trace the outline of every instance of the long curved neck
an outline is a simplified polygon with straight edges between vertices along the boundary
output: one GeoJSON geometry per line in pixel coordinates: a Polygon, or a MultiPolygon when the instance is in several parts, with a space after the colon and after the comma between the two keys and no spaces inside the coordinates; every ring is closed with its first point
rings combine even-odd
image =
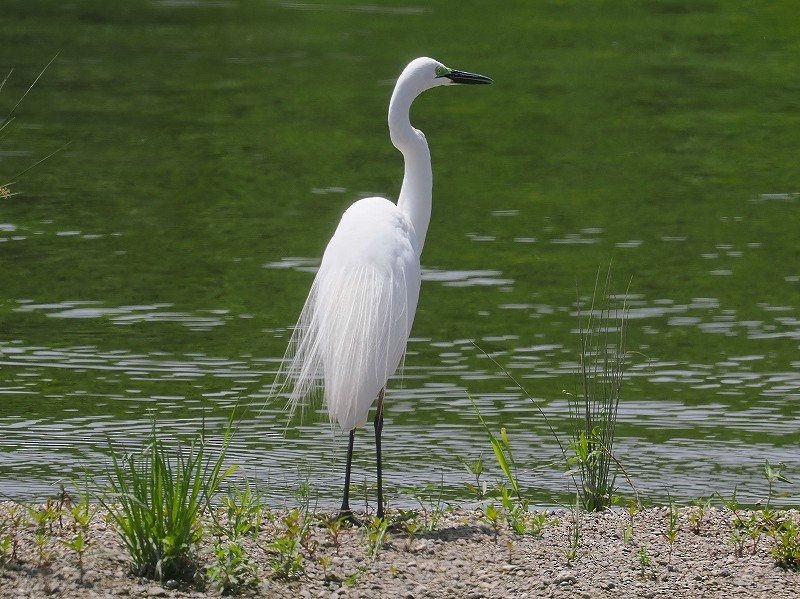
{"type": "Polygon", "coordinates": [[[421,254],[430,220],[432,200],[432,185],[433,181],[429,148],[422,132],[412,128],[409,114],[411,104],[417,94],[410,92],[399,82],[390,101],[388,119],[391,140],[393,144],[403,155],[405,164],[403,181],[397,205],[410,219],[414,228],[418,243],[418,250],[421,254]]]}

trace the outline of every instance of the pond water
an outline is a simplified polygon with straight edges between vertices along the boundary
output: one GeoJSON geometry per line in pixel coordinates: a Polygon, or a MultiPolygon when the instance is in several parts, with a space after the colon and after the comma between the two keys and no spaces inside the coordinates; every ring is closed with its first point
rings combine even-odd
{"type": "MultiPolygon", "coordinates": [[[[306,479],[325,506],[338,503],[346,442],[321,416],[288,427],[283,398],[270,397],[271,383],[327,240],[348,203],[370,194],[396,198],[402,176],[402,159],[389,142],[384,118],[394,80],[408,60],[421,54],[495,78],[494,86],[434,89],[415,102],[412,121],[426,133],[434,160],[434,211],[423,258],[423,287],[404,370],[389,383],[384,437],[385,478],[393,505],[415,503],[414,495],[440,492],[450,501],[470,501],[463,461],[485,458],[488,483],[501,477],[472,401],[495,431],[506,426],[526,493],[536,505],[555,505],[572,497],[553,430],[564,442],[570,435],[568,395],[578,387],[579,305],[585,308],[610,265],[614,297],[627,297],[627,359],[615,451],[645,501],[690,500],[716,492],[753,502],[766,497],[763,462],[785,463],[787,478],[800,480],[800,183],[797,170],[800,87],[793,8],[717,2],[509,2],[501,14],[491,7],[443,1],[414,6],[385,2],[128,2],[123,9],[98,0],[73,3],[7,1],[3,19],[1,115],[8,114],[50,58],[58,57],[20,104],[0,140],[0,184],[16,180],[0,208],[0,494],[34,500],[86,475],[101,479],[109,463],[109,445],[139,448],[155,426],[163,437],[188,438],[201,429],[218,442],[235,409],[231,458],[276,501],[287,501],[306,479]],[[67,143],[65,148],[20,177],[14,175],[67,143]]],[[[374,457],[369,427],[358,436],[354,481],[371,483],[374,457]]],[[[800,499],[797,484],[780,486],[788,505],[800,499]]]]}

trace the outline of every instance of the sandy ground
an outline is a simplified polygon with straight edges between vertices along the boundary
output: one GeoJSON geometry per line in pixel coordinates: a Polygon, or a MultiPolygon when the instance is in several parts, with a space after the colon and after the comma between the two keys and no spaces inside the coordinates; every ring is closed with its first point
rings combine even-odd
{"type": "MultiPolygon", "coordinates": [[[[268,546],[286,530],[280,515],[264,525],[257,538],[247,541],[245,548],[259,572],[257,583],[240,593],[249,597],[304,598],[498,598],[550,597],[561,598],[755,598],[784,599],[800,597],[800,572],[780,568],[771,552],[775,540],[763,534],[755,544],[749,537],[740,548],[732,539],[731,512],[708,508],[697,525],[698,508],[681,508],[673,545],[668,542],[669,509],[659,508],[637,512],[628,536],[630,521],[627,511],[581,515],[577,548],[574,557],[568,559],[575,528],[571,512],[552,512],[541,534],[534,536],[513,535],[504,523],[496,530],[480,518],[481,512],[458,510],[443,514],[434,532],[408,534],[408,529],[391,530],[375,557],[371,556],[366,527],[344,527],[335,543],[330,529],[317,523],[310,527],[296,580],[282,580],[273,575],[276,552],[268,546]]],[[[171,581],[160,583],[132,576],[128,555],[112,523],[98,510],[88,529],[89,545],[83,557],[83,574],[75,551],[64,544],[74,538],[75,530],[67,515],[37,541],[31,517],[13,522],[21,508],[3,502],[0,506],[0,541],[6,535],[16,543],[16,557],[8,547],[0,571],[0,597],[24,598],[31,597],[219,597],[220,588],[198,573],[196,589],[180,587],[171,581]]],[[[202,549],[197,558],[206,565],[211,556],[202,549]]],[[[800,523],[797,511],[788,514],[800,523]]]]}

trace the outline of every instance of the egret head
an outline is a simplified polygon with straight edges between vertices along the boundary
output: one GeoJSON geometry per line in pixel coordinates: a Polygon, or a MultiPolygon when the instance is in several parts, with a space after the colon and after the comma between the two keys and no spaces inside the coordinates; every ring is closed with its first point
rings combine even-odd
{"type": "Polygon", "coordinates": [[[410,62],[403,71],[398,79],[390,100],[388,119],[391,139],[394,145],[402,151],[404,147],[416,146],[420,141],[427,148],[423,134],[411,126],[409,115],[411,104],[417,96],[427,90],[438,86],[460,84],[487,84],[492,83],[492,79],[485,76],[449,68],[434,59],[426,57],[419,57],[410,62]]]}
{"type": "Polygon", "coordinates": [[[452,69],[431,58],[421,57],[414,60],[405,68],[398,81],[398,85],[402,82],[408,81],[410,87],[417,87],[418,93],[431,88],[444,85],[465,84],[492,84],[492,79],[483,75],[452,69]]]}

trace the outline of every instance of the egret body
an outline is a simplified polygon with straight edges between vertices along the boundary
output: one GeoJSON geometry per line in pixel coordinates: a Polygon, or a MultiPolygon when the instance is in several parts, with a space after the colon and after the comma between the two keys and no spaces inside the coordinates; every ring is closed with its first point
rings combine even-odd
{"type": "Polygon", "coordinates": [[[458,84],[487,84],[493,81],[488,77],[451,69],[428,57],[414,59],[403,71],[398,79],[389,103],[388,122],[391,141],[404,157],[404,176],[397,204],[385,198],[371,197],[357,201],[346,210],[324,253],[321,263],[291,339],[278,378],[292,386],[289,402],[292,411],[308,397],[321,389],[331,421],[349,433],[344,492],[341,514],[352,518],[348,497],[355,430],[365,424],[372,404],[378,400],[374,421],[377,467],[378,517],[384,517],[381,462],[381,439],[384,392],[387,381],[397,369],[403,357],[417,307],[420,285],[420,258],[430,220],[433,182],[430,154],[424,134],[411,125],[409,112],[412,102],[422,92],[438,86],[458,84]]]}

